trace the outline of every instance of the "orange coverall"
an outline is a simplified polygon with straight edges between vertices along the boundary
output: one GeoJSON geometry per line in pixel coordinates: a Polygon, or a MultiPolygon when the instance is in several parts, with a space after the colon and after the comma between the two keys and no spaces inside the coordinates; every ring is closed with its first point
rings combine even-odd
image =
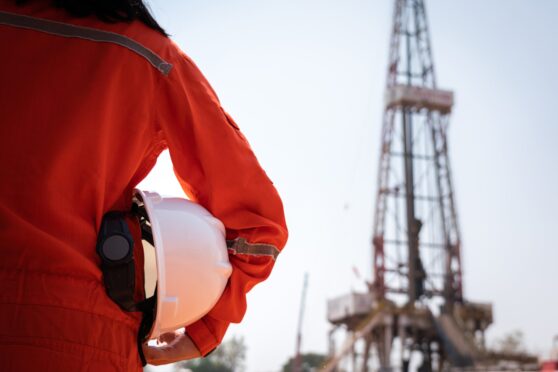
{"type": "Polygon", "coordinates": [[[246,310],[246,293],[270,274],[277,254],[286,243],[287,233],[281,200],[234,121],[224,112],[213,90],[193,62],[170,40],[139,22],[106,24],[95,18],[73,18],[62,10],[50,7],[50,2],[35,2],[23,7],[13,6],[12,1],[0,0],[0,243],[0,369],[10,371],[46,370],[51,371],[132,371],[142,369],[135,342],[141,314],[123,312],[106,295],[95,245],[102,217],[108,210],[127,210],[130,206],[133,189],[149,172],[162,150],[169,149],[177,178],[188,196],[205,207],[225,224],[228,240],[235,242],[229,251],[233,272],[226,289],[217,305],[202,319],[187,327],[187,332],[204,356],[220,343],[230,322],[240,322],[246,310]]]}

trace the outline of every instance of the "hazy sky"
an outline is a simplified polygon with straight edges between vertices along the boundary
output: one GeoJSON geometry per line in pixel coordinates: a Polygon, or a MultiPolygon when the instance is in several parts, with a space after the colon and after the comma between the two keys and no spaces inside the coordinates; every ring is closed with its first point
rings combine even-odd
{"type": "MultiPolygon", "coordinates": [[[[270,278],[250,293],[248,311],[242,324],[230,328],[229,335],[243,335],[248,346],[247,365],[248,372],[277,371],[295,350],[295,336],[304,271],[310,273],[303,337],[303,351],[326,352],[327,344],[326,299],[364,287],[351,270],[354,265],[368,280],[372,267],[370,242],[380,138],[382,106],[393,1],[379,0],[150,0],[155,15],[177,43],[196,61],[219,95],[223,105],[237,121],[284,200],[291,237],[270,278]]],[[[463,237],[464,287],[467,299],[493,302],[496,322],[488,331],[489,343],[511,330],[523,329],[530,351],[548,353],[553,335],[558,334],[558,157],[557,138],[558,45],[557,0],[453,0],[429,0],[427,4],[439,87],[455,90],[456,100],[449,136],[456,199],[463,237]]],[[[163,155],[142,187],[180,196],[168,156],[163,155]]]]}

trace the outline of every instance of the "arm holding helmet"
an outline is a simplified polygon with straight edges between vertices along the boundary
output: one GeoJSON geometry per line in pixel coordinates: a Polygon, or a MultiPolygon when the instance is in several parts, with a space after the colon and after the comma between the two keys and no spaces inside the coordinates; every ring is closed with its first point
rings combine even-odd
{"type": "MultiPolygon", "coordinates": [[[[219,301],[209,313],[201,319],[186,327],[186,338],[190,337],[201,355],[206,355],[219,345],[230,323],[239,323],[246,312],[246,292],[269,276],[278,254],[285,244],[288,234],[281,200],[275,188],[258,162],[247,141],[233,120],[222,108],[216,95],[200,71],[188,57],[181,53],[166,81],[162,81],[156,98],[158,110],[157,119],[162,140],[169,149],[175,173],[183,189],[190,199],[202,205],[225,225],[229,256],[233,271],[226,288],[219,301]]],[[[187,356],[192,350],[185,346],[184,359],[197,356],[187,356]]],[[[167,353],[180,354],[177,350],[167,353]]],[[[176,344],[176,339],[168,345],[176,344]]]]}

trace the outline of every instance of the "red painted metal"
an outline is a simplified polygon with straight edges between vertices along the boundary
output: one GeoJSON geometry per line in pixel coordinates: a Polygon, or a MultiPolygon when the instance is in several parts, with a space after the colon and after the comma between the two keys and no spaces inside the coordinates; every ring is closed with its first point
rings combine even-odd
{"type": "Polygon", "coordinates": [[[374,281],[371,288],[379,298],[395,296],[413,304],[417,301],[426,301],[432,297],[441,297],[448,306],[463,299],[463,289],[460,251],[461,244],[448,150],[447,133],[453,97],[451,92],[437,89],[436,79],[425,9],[423,0],[396,0],[393,26],[390,45],[388,72],[386,86],[386,104],[383,118],[373,239],[373,259],[374,281]]]}

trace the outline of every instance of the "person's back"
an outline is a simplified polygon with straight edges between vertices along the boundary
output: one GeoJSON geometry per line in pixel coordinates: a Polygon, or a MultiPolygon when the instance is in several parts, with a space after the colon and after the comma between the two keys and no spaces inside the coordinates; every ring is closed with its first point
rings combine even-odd
{"type": "MultiPolygon", "coordinates": [[[[40,241],[45,255],[56,262],[56,274],[73,274],[88,279],[98,279],[98,268],[83,268],[95,263],[96,253],[89,248],[96,243],[96,229],[107,209],[126,210],[128,201],[123,198],[130,195],[134,186],[150,169],[161,146],[152,122],[152,106],[156,98],[156,84],[161,73],[139,55],[117,44],[66,38],[36,31],[12,27],[2,27],[0,42],[3,57],[0,79],[2,86],[0,90],[0,157],[3,161],[0,171],[0,206],[3,218],[8,213],[16,215],[2,221],[1,241],[11,241],[13,246],[5,250],[3,261],[19,264],[10,268],[42,272],[45,258],[35,252],[35,245],[40,241]],[[76,252],[75,247],[84,248],[76,252]]],[[[70,19],[63,10],[28,12],[34,16],[114,30],[145,42],[143,35],[151,34],[151,46],[162,46],[169,41],[140,23],[105,25],[92,19],[70,19]]]]}
{"type": "MultiPolygon", "coordinates": [[[[134,187],[152,168],[159,153],[169,146],[176,172],[189,196],[203,204],[226,224],[228,239],[245,241],[242,231],[253,237],[252,245],[259,243],[279,249],[284,245],[286,234],[280,201],[235,125],[222,110],[210,87],[190,60],[166,37],[140,22],[103,23],[94,17],[75,18],[43,1],[20,7],[4,0],[0,5],[0,49],[3,55],[0,70],[0,160],[0,241],[3,245],[0,263],[0,342],[2,355],[8,355],[6,370],[24,370],[35,365],[57,366],[56,352],[67,358],[66,370],[133,370],[141,367],[135,342],[140,314],[122,312],[105,294],[95,248],[98,229],[104,214],[110,210],[128,210],[134,187]],[[242,200],[241,194],[253,192],[254,187],[270,205],[254,200],[256,213],[238,210],[243,203],[249,209],[251,201],[242,200]],[[235,187],[231,177],[242,171],[255,185],[245,182],[235,187]],[[217,165],[223,158],[223,170],[217,165]],[[206,141],[207,134],[216,138],[206,141]]],[[[195,326],[193,338],[203,354],[207,353],[224,333],[229,321],[240,321],[246,304],[240,298],[238,308],[225,319],[218,319],[226,311],[217,309],[213,317],[218,325],[208,326],[217,336],[195,326]]],[[[239,259],[255,266],[254,283],[266,279],[276,254],[261,254],[251,256],[240,251],[239,259]]]]}

